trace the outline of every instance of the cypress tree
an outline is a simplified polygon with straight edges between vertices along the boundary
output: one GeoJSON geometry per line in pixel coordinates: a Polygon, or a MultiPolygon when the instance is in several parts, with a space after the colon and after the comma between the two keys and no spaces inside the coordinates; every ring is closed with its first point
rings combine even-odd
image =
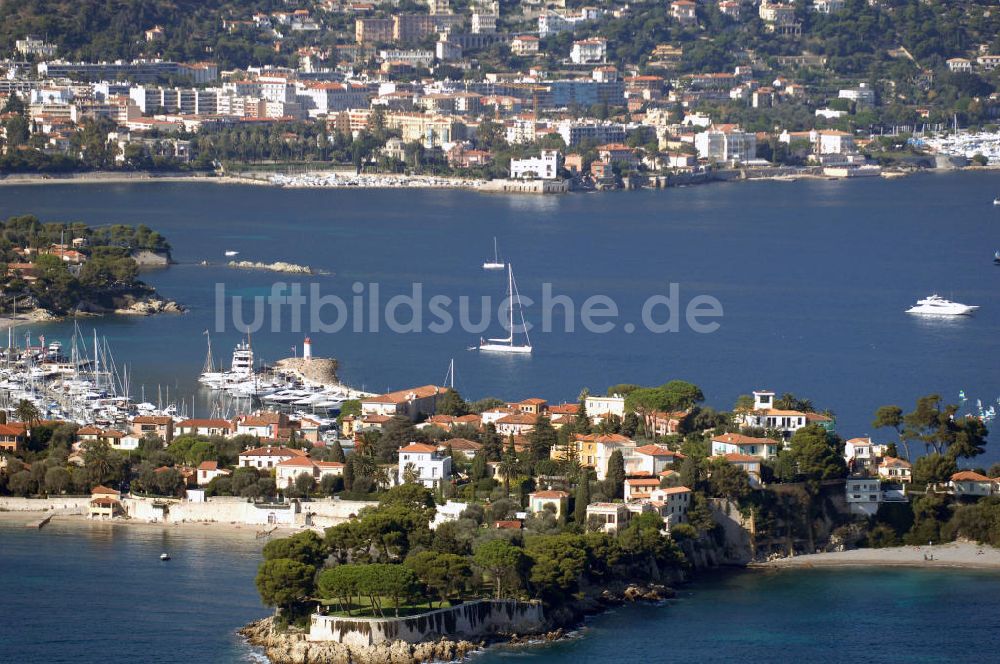
{"type": "Polygon", "coordinates": [[[586,526],[586,509],[591,499],[589,476],[586,472],[581,472],[575,496],[574,518],[576,522],[585,528],[586,526]]]}
{"type": "Polygon", "coordinates": [[[613,498],[623,498],[624,492],[624,484],[626,475],[623,456],[621,450],[615,450],[609,459],[607,468],[606,479],[607,488],[606,493],[613,498]]]}
{"type": "Polygon", "coordinates": [[[352,491],[355,479],[354,462],[353,456],[346,460],[343,474],[344,486],[347,491],[352,491]]]}
{"type": "Polygon", "coordinates": [[[339,441],[335,441],[334,445],[333,445],[331,454],[332,460],[336,462],[345,463],[345,454],[343,449],[339,441]]]}

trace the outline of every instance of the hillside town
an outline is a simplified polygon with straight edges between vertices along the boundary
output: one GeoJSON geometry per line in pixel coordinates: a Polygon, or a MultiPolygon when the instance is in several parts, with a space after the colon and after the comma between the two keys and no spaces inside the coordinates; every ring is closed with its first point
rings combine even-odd
{"type": "MultiPolygon", "coordinates": [[[[431,2],[399,6],[327,1],[263,12],[220,12],[211,30],[256,48],[251,59],[221,58],[208,46],[200,60],[171,61],[175,26],[149,24],[138,37],[142,57],[110,61],[72,61],[73,50],[35,35],[21,34],[7,60],[1,61],[0,106],[3,110],[1,171],[53,173],[80,170],[202,171],[240,173],[279,163],[317,172],[339,165],[374,179],[346,183],[378,186],[378,176],[447,175],[475,188],[492,179],[498,191],[556,191],[687,184],[719,179],[802,176],[859,177],[926,167],[949,168],[1000,163],[997,80],[998,44],[973,42],[940,56],[941,45],[886,49],[881,67],[859,72],[829,51],[828,32],[868,20],[904,20],[900,9],[885,3],[836,0],[799,4],[732,2],[613,3],[596,7],[563,3],[431,2]],[[720,51],[700,35],[758,46],[720,51]]],[[[288,186],[337,186],[337,179],[284,173],[263,179],[288,186]]]]}

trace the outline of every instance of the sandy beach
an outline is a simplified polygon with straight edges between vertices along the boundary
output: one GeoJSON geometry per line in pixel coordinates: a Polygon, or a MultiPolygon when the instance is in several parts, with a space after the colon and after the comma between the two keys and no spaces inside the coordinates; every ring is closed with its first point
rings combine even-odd
{"type": "MultiPolygon", "coordinates": [[[[213,538],[259,539],[262,545],[272,538],[283,537],[299,532],[299,529],[279,528],[270,532],[270,538],[257,538],[257,533],[268,528],[266,526],[212,522],[153,523],[129,519],[118,519],[111,521],[93,520],[81,514],[54,514],[46,528],[53,525],[93,529],[106,529],[110,527],[120,527],[153,531],[166,531],[193,536],[205,536],[213,538]]],[[[47,512],[0,512],[0,526],[16,526],[29,527],[50,514],[47,512]]]]}
{"type": "Polygon", "coordinates": [[[115,172],[84,172],[47,174],[27,173],[14,173],[0,177],[0,186],[42,185],[63,184],[109,184],[159,182],[201,182],[225,184],[246,183],[244,179],[203,173],[173,173],[165,174],[142,172],[115,172]]]}
{"type": "Polygon", "coordinates": [[[903,567],[1000,569],[1000,549],[969,542],[956,542],[941,545],[907,546],[876,549],[860,549],[848,551],[804,555],[765,562],[750,564],[755,568],[836,568],[859,567],[903,567]]]}

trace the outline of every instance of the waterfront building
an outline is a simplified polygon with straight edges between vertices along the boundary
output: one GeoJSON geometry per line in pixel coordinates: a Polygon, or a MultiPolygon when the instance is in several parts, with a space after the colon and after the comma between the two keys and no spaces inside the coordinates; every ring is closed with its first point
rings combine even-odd
{"type": "Polygon", "coordinates": [[[212,460],[205,460],[197,468],[196,482],[198,486],[207,486],[211,481],[217,477],[230,475],[231,471],[219,467],[218,461],[212,460]]]}
{"type": "Polygon", "coordinates": [[[554,179],[558,176],[559,152],[555,150],[542,150],[540,157],[530,157],[522,159],[511,159],[510,164],[510,175],[512,179],[554,179]]]}
{"type": "Polygon", "coordinates": [[[756,134],[749,132],[744,132],[736,125],[714,125],[706,131],[696,134],[694,143],[700,157],[707,160],[721,162],[746,162],[756,158],[756,134]]]}
{"type": "Polygon", "coordinates": [[[421,443],[411,443],[399,449],[399,456],[397,472],[397,479],[400,484],[405,483],[412,475],[412,480],[430,489],[434,489],[442,483],[450,480],[452,472],[452,458],[441,454],[435,446],[421,443]]]}
{"type": "Polygon", "coordinates": [[[864,477],[849,477],[844,488],[849,511],[853,514],[868,516],[874,516],[878,510],[878,506],[882,501],[881,480],[864,477]]]}
{"type": "Polygon", "coordinates": [[[99,485],[91,489],[91,499],[89,503],[89,507],[88,514],[90,518],[109,519],[119,516],[125,516],[125,511],[120,500],[121,496],[119,491],[99,485]]]}

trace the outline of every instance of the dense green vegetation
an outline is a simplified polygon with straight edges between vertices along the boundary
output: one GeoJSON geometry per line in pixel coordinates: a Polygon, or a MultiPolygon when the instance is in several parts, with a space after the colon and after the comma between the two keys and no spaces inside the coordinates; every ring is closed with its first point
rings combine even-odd
{"type": "Polygon", "coordinates": [[[10,218],[0,224],[0,264],[3,268],[3,310],[12,310],[16,298],[22,311],[34,304],[58,314],[65,314],[83,302],[101,306],[109,306],[113,297],[123,294],[149,294],[153,291],[137,278],[138,266],[132,254],[137,251],[148,250],[169,256],[170,246],[163,236],[143,225],[134,226],[116,225],[94,228],[81,223],[43,223],[35,217],[29,215],[10,218]],[[72,245],[74,239],[82,242],[68,250],[82,253],[82,259],[64,260],[60,250],[52,247],[61,243],[72,245]],[[31,270],[9,269],[10,264],[23,264],[34,263],[31,270]]]}
{"type": "Polygon", "coordinates": [[[497,516],[477,506],[466,511],[459,520],[428,528],[435,511],[432,493],[417,484],[404,484],[383,493],[377,506],[363,509],[357,519],[326,530],[324,539],[309,531],[267,544],[256,580],[263,602],[281,609],[284,620],[299,619],[320,603],[327,611],[370,616],[398,615],[481,597],[539,599],[549,605],[565,605],[580,593],[597,593],[615,583],[654,581],[686,566],[684,555],[673,540],[661,532],[662,521],[654,515],[639,516],[617,535],[588,531],[579,525],[558,529],[542,529],[530,523],[525,532],[491,528],[489,519],[497,516]]]}

